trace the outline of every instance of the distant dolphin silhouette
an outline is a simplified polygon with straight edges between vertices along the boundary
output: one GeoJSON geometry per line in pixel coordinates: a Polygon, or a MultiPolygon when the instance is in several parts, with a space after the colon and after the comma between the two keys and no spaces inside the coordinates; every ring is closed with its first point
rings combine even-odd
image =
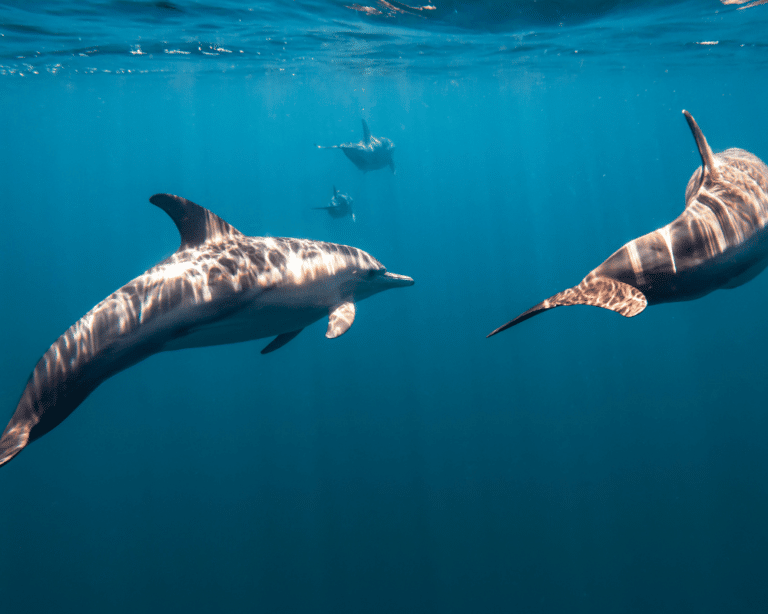
{"type": "Polygon", "coordinates": [[[156,194],[149,201],[169,214],[179,230],[182,244],[175,253],[100,302],[68,330],[45,353],[33,371],[12,418],[0,438],[0,465],[8,462],[28,444],[52,430],[68,416],[106,379],[158,352],[239,342],[276,335],[261,353],[273,352],[293,339],[304,328],[328,314],[327,338],[335,338],[347,331],[355,319],[355,303],[386,289],[413,285],[412,278],[389,273],[375,258],[357,248],[309,240],[245,236],[213,213],[185,199],[167,194],[156,194]]]}
{"type": "Polygon", "coordinates": [[[352,208],[353,200],[348,194],[340,193],[334,185],[333,188],[333,195],[330,206],[322,207],[312,207],[316,210],[326,210],[332,218],[337,219],[350,215],[355,222],[355,216],[352,208]]]}
{"type": "Polygon", "coordinates": [[[647,305],[696,299],[720,288],[735,288],[751,280],[768,266],[768,168],[759,158],[744,150],[735,147],[714,155],[693,117],[684,109],[684,114],[698,146],[703,164],[693,174],[686,187],[684,212],[670,224],[629,242],[586,276],[579,285],[563,291],[538,304],[492,332],[489,337],[547,310],[560,306],[584,304],[601,307],[631,318],[643,311],[647,305]]]}
{"type": "Polygon", "coordinates": [[[386,166],[390,167],[394,174],[395,168],[393,157],[394,143],[386,137],[373,137],[364,118],[362,122],[363,132],[363,140],[357,143],[345,143],[338,145],[326,146],[316,145],[320,149],[336,148],[341,149],[348,158],[363,172],[380,169],[386,166]]]}

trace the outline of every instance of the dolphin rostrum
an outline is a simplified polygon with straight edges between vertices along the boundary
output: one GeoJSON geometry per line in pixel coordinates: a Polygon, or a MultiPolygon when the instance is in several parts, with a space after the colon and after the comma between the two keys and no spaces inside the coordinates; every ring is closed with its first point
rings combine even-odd
{"type": "Polygon", "coordinates": [[[330,205],[325,207],[312,207],[316,210],[326,210],[333,219],[338,219],[350,215],[355,222],[355,216],[352,208],[353,200],[348,194],[341,193],[334,185],[333,188],[333,195],[330,205]]]}
{"type": "Polygon", "coordinates": [[[13,416],[0,438],[0,465],[6,463],[30,443],[53,429],[68,416],[106,379],[158,352],[239,342],[275,336],[261,353],[273,352],[293,339],[305,327],[327,315],[330,319],[325,337],[336,338],[348,330],[355,318],[356,302],[386,289],[413,285],[412,278],[390,273],[375,258],[357,248],[310,240],[246,236],[208,210],[185,199],[167,194],[156,194],[149,201],[169,214],[179,230],[182,243],[175,253],[103,300],[64,333],[40,359],[29,379],[13,416]]]}
{"type": "Polygon", "coordinates": [[[385,137],[373,137],[364,118],[362,122],[363,132],[363,140],[357,143],[345,143],[338,145],[327,146],[315,145],[321,149],[338,148],[363,172],[380,169],[386,166],[390,167],[394,174],[395,166],[393,158],[394,144],[391,140],[385,137]]]}
{"type": "Polygon", "coordinates": [[[685,192],[685,210],[670,224],[627,243],[586,276],[579,285],[565,290],[538,304],[492,332],[489,337],[547,310],[560,306],[583,304],[597,306],[617,312],[626,317],[632,317],[643,311],[647,305],[696,299],[720,288],[735,288],[751,280],[768,265],[768,167],[757,157],[743,149],[733,148],[714,155],[693,116],[684,110],[684,114],[695,139],[703,164],[692,175],[685,192]]]}

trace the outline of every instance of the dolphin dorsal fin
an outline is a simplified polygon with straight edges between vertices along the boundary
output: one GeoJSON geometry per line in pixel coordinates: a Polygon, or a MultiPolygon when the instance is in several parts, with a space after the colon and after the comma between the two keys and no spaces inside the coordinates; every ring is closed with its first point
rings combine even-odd
{"type": "Polygon", "coordinates": [[[371,134],[366,121],[363,118],[362,122],[363,132],[363,141],[365,144],[369,144],[371,139],[371,134]]]}
{"type": "Polygon", "coordinates": [[[702,160],[703,170],[703,175],[709,175],[710,179],[714,181],[719,179],[719,174],[714,163],[714,154],[709,146],[705,137],[695,120],[689,112],[682,110],[695,139],[702,160]]]}
{"type": "Polygon", "coordinates": [[[181,238],[181,245],[179,249],[199,245],[207,241],[242,235],[239,231],[209,210],[181,197],[169,194],[156,194],[150,198],[150,202],[165,211],[171,218],[177,227],[181,238]]]}

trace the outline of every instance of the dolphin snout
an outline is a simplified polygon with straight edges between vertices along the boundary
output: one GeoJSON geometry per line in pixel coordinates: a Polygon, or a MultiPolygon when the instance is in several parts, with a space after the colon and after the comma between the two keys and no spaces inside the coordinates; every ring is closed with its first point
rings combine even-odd
{"type": "Polygon", "coordinates": [[[413,285],[415,283],[413,279],[407,276],[387,272],[379,278],[383,280],[388,280],[388,285],[395,287],[405,287],[413,285]]]}

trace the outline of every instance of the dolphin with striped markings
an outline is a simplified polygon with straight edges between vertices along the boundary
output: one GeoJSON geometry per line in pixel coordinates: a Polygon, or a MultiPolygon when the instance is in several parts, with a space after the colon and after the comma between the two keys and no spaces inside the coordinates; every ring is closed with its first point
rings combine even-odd
{"type": "Polygon", "coordinates": [[[275,336],[261,353],[277,350],[314,322],[328,316],[327,338],[342,336],[355,320],[356,303],[386,289],[414,285],[412,278],[388,272],[378,260],[358,248],[302,239],[246,236],[207,209],[178,196],[157,193],[149,201],[169,214],[179,231],[182,243],[175,253],[104,299],[70,328],[44,354],[33,371],[15,411],[0,438],[0,466],[8,462],[27,445],[58,426],[106,379],[158,352],[231,343],[275,336]]]}
{"type": "Polygon", "coordinates": [[[715,155],[693,117],[684,109],[684,115],[693,134],[703,163],[692,175],[685,192],[685,211],[670,224],[627,243],[586,276],[582,282],[543,301],[492,332],[489,337],[555,307],[573,305],[591,305],[615,311],[626,317],[632,317],[640,313],[649,305],[697,299],[715,290],[736,288],[757,276],[768,264],[768,167],[756,156],[742,149],[732,148],[715,155]]]}

